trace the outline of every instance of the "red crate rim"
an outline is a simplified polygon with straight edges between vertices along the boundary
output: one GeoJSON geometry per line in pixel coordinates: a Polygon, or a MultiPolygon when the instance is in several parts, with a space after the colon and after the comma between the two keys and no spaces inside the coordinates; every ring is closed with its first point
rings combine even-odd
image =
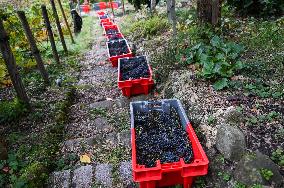
{"type": "Polygon", "coordinates": [[[121,32],[117,24],[112,24],[114,25],[103,25],[104,33],[104,35],[107,35],[106,30],[109,29],[115,29],[119,32],[116,33],[121,33],[121,32]]]}
{"type": "Polygon", "coordinates": [[[154,85],[154,82],[152,78],[153,76],[153,72],[150,65],[149,64],[148,58],[145,56],[144,56],[146,59],[148,67],[150,74],[149,78],[142,77],[138,79],[126,80],[121,80],[120,68],[121,60],[122,59],[127,59],[134,58],[136,57],[131,57],[119,58],[118,61],[118,83],[119,87],[126,87],[128,84],[128,87],[132,87],[130,86],[134,83],[141,83],[142,86],[144,81],[148,86],[149,82],[153,82],[154,85]]]}
{"type": "Polygon", "coordinates": [[[115,56],[110,56],[108,45],[108,43],[112,43],[108,41],[107,40],[107,44],[106,47],[107,45],[108,56],[110,60],[113,58],[121,58],[125,55],[129,55],[133,53],[132,52],[126,39],[117,39],[120,40],[125,40],[126,42],[127,48],[128,46],[129,53],[125,54],[123,54],[115,56]]]}
{"type": "MultiPolygon", "coordinates": [[[[161,180],[163,173],[175,172],[180,174],[184,178],[196,176],[206,175],[208,172],[208,167],[209,161],[190,123],[185,115],[186,122],[185,128],[188,134],[188,136],[192,144],[193,151],[194,157],[193,162],[186,164],[182,158],[178,162],[161,164],[160,160],[156,160],[156,166],[148,168],[143,165],[137,164],[136,151],[136,147],[134,121],[133,117],[131,117],[131,134],[132,156],[132,162],[133,178],[135,182],[140,182],[161,180]]],[[[181,105],[180,101],[177,100],[183,114],[185,114],[185,112],[181,105]]],[[[133,113],[132,105],[131,108],[131,113],[133,113]]],[[[176,100],[175,98],[171,100],[176,100]]]]}

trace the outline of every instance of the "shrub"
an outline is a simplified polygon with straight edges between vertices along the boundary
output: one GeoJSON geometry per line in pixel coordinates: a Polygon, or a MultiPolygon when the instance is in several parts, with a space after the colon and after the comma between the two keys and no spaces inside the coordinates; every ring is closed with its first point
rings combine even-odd
{"type": "MultiPolygon", "coordinates": [[[[141,9],[141,6],[144,5],[148,5],[146,6],[150,7],[151,0],[128,0],[129,3],[133,5],[134,5],[135,9],[141,9]]],[[[156,4],[160,3],[159,2],[159,0],[156,0],[156,4]]]]}
{"type": "Polygon", "coordinates": [[[14,120],[18,118],[27,112],[27,109],[24,103],[23,103],[19,100],[17,98],[12,101],[4,101],[0,103],[0,124],[6,122],[8,122],[14,120]]]}
{"type": "Polygon", "coordinates": [[[162,32],[168,28],[169,28],[169,24],[166,18],[164,18],[160,16],[154,16],[149,18],[141,20],[137,22],[132,25],[129,31],[133,34],[134,38],[138,38],[149,37],[156,35],[160,32],[162,32]]]}
{"type": "Polygon", "coordinates": [[[147,4],[147,0],[128,0],[130,4],[132,4],[135,8],[136,9],[141,9],[141,5],[146,4],[147,4]]]}
{"type": "Polygon", "coordinates": [[[244,15],[257,15],[264,16],[275,15],[279,15],[283,14],[284,10],[284,1],[282,0],[227,0],[228,4],[232,7],[235,7],[237,11],[244,15]]]}
{"type": "Polygon", "coordinates": [[[219,37],[215,36],[210,40],[210,44],[200,43],[190,48],[186,46],[179,48],[180,49],[177,55],[177,59],[184,64],[190,64],[195,63],[197,70],[199,70],[201,76],[207,79],[215,81],[214,88],[218,90],[222,89],[228,85],[228,78],[232,77],[235,73],[235,72],[243,67],[243,63],[239,60],[240,54],[244,49],[242,45],[239,45],[233,42],[226,42],[219,37]]]}

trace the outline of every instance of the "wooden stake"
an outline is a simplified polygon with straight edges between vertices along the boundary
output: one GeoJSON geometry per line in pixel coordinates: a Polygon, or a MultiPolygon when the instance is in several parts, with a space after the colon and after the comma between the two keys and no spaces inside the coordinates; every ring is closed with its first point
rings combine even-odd
{"type": "Polygon", "coordinates": [[[112,1],[113,0],[109,0],[110,5],[112,10],[113,17],[115,17],[114,12],[112,1]]]}
{"type": "Polygon", "coordinates": [[[56,62],[57,63],[59,64],[60,62],[59,57],[56,46],[53,33],[52,28],[50,24],[50,22],[47,10],[45,5],[41,5],[42,13],[45,23],[46,29],[47,27],[48,34],[50,41],[53,54],[53,56],[56,62]]]}
{"type": "Polygon", "coordinates": [[[11,78],[12,82],[17,94],[17,97],[29,107],[30,107],[29,100],[28,96],[27,95],[18,70],[15,59],[10,46],[9,41],[9,37],[5,31],[2,19],[0,19],[0,49],[9,74],[11,78]]]}
{"type": "Polygon", "coordinates": [[[37,63],[37,66],[42,75],[42,76],[44,80],[45,84],[49,85],[50,84],[48,76],[48,74],[45,69],[40,53],[36,44],[36,42],[33,35],[29,25],[24,11],[17,11],[18,16],[21,22],[25,33],[27,38],[30,45],[31,50],[37,63]]]}
{"type": "Polygon", "coordinates": [[[123,15],[125,15],[125,7],[124,0],[122,0],[122,5],[123,11],[123,15]]]}
{"type": "Polygon", "coordinates": [[[64,20],[68,30],[69,34],[71,38],[72,43],[75,44],[75,42],[70,28],[65,14],[61,1],[62,0],[57,0],[62,13],[64,20]]]}
{"type": "Polygon", "coordinates": [[[50,0],[51,6],[52,6],[53,14],[53,15],[55,19],[56,23],[60,38],[63,48],[65,53],[67,54],[68,52],[64,37],[60,23],[56,8],[54,0],[50,0]]]}

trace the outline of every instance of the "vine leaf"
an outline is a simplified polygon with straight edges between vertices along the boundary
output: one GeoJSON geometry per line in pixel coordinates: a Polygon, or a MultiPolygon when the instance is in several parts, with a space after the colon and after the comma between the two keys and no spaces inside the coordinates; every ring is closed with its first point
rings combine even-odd
{"type": "Polygon", "coordinates": [[[217,82],[214,83],[213,88],[216,90],[221,90],[228,86],[228,79],[226,78],[222,78],[222,79],[217,81],[217,82]]]}

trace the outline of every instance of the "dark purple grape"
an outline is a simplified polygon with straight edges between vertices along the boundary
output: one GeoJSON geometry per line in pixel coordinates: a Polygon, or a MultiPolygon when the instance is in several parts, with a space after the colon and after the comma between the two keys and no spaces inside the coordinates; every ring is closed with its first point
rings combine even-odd
{"type": "Polygon", "coordinates": [[[108,29],[106,29],[106,34],[109,35],[114,35],[118,33],[119,33],[118,29],[114,29],[110,28],[108,29]]]}
{"type": "Polygon", "coordinates": [[[143,78],[148,78],[150,77],[150,73],[146,58],[144,57],[146,56],[140,56],[132,58],[127,59],[127,58],[119,60],[121,61],[120,67],[122,80],[136,79],[143,78]]]}
{"type": "MultiPolygon", "coordinates": [[[[147,167],[152,167],[156,166],[156,161],[160,160],[162,164],[167,163],[178,162],[182,157],[186,163],[190,163],[193,158],[193,153],[191,143],[186,132],[181,124],[179,116],[175,108],[170,107],[170,113],[166,113],[160,110],[153,109],[148,112],[144,112],[138,111],[134,114],[134,118],[136,138],[136,144],[137,160],[138,164],[144,165],[147,167]]],[[[126,59],[122,60],[126,62],[126,59]]]]}
{"type": "Polygon", "coordinates": [[[128,46],[126,42],[126,40],[114,40],[116,41],[111,41],[106,44],[108,44],[108,48],[109,50],[110,56],[116,56],[130,53],[128,46]]]}

